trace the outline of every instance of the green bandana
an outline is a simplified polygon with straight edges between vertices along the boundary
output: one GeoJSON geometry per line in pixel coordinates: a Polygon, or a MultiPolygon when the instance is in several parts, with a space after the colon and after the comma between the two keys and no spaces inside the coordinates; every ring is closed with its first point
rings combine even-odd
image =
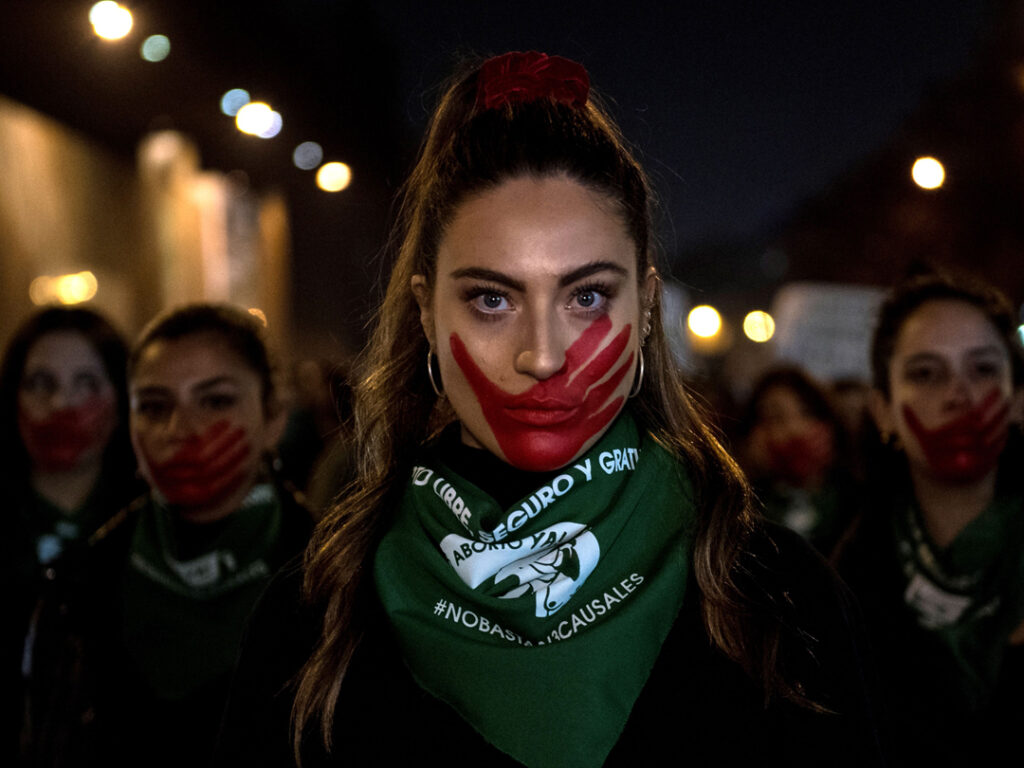
{"type": "MultiPolygon", "coordinates": [[[[182,554],[182,527],[176,527],[170,511],[154,501],[143,508],[134,532],[124,583],[124,641],[146,681],[158,695],[167,700],[180,700],[233,668],[245,620],[272,573],[268,559],[277,540],[281,524],[281,509],[272,485],[255,485],[240,508],[215,528],[208,529],[216,535],[196,552],[182,554]]],[[[190,534],[205,534],[203,530],[191,530],[190,534]]]]}
{"type": "Polygon", "coordinates": [[[1020,497],[999,497],[965,528],[946,549],[940,550],[929,539],[915,506],[908,505],[906,514],[893,516],[898,556],[905,579],[904,600],[921,626],[935,633],[949,649],[962,673],[962,688],[972,708],[982,707],[996,682],[1009,636],[1024,617],[1024,511],[1020,497]]]}
{"type": "Polygon", "coordinates": [[[488,494],[449,470],[434,449],[414,468],[395,525],[383,538],[374,563],[375,584],[407,663],[419,685],[453,707],[489,741],[527,766],[596,766],[602,764],[620,734],[683,602],[694,512],[691,488],[678,461],[646,435],[641,436],[632,417],[624,413],[593,448],[523,500],[504,511],[488,494]]]}

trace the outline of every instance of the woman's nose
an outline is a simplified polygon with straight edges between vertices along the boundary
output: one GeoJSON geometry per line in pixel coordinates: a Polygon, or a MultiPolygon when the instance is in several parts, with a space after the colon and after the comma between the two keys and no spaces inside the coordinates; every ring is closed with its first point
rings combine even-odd
{"type": "Polygon", "coordinates": [[[530,321],[523,341],[515,359],[515,371],[528,375],[538,380],[546,380],[560,371],[565,366],[565,347],[562,337],[562,333],[554,319],[544,312],[530,321]]]}
{"type": "Polygon", "coordinates": [[[972,406],[974,400],[973,391],[970,383],[964,375],[960,374],[955,374],[950,383],[948,398],[949,406],[959,408],[972,406]]]}
{"type": "Polygon", "coordinates": [[[188,409],[178,405],[173,408],[168,418],[166,430],[168,435],[174,438],[185,439],[196,433],[196,424],[191,414],[189,414],[188,409]]]}

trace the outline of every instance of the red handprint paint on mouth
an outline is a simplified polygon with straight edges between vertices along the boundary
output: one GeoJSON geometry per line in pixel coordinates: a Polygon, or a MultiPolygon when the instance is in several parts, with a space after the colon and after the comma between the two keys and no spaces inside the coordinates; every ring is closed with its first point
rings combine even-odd
{"type": "Polygon", "coordinates": [[[931,430],[925,428],[909,406],[903,405],[903,413],[908,425],[919,443],[931,468],[940,478],[954,482],[973,482],[981,479],[995,468],[1008,437],[1009,419],[1009,404],[998,390],[993,390],[976,406],[946,424],[931,430]]]}
{"type": "Polygon", "coordinates": [[[92,447],[106,444],[115,426],[114,403],[111,398],[97,395],[90,398],[79,406],[60,409],[52,412],[44,419],[34,420],[24,410],[20,410],[18,416],[19,429],[27,452],[37,468],[44,471],[57,472],[70,470],[77,466],[83,454],[92,447]]]}
{"type": "Polygon", "coordinates": [[[632,366],[634,355],[630,352],[625,361],[613,371],[626,349],[631,333],[631,326],[627,324],[599,353],[600,344],[611,330],[612,322],[606,314],[594,321],[566,351],[564,365],[557,373],[520,394],[509,394],[491,382],[471,357],[457,333],[450,336],[451,351],[481,405],[483,414],[508,462],[519,468],[531,471],[548,471],[562,467],[575,458],[586,441],[601,433],[617,415],[624,401],[622,396],[608,401],[632,366]]]}
{"type": "Polygon", "coordinates": [[[222,420],[213,424],[202,434],[189,437],[175,454],[168,460],[158,463],[147,458],[151,480],[171,505],[185,507],[212,507],[224,501],[236,492],[246,478],[246,461],[251,451],[245,429],[239,426],[232,428],[230,421],[222,420]]]}

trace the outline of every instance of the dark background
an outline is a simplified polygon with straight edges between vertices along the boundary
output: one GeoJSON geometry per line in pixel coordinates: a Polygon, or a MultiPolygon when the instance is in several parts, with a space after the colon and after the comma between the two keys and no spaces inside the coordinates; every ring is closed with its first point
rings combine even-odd
{"type": "MultiPolygon", "coordinates": [[[[783,281],[809,278],[885,284],[918,257],[981,265],[994,278],[1021,271],[1020,195],[1000,213],[1009,234],[988,261],[969,251],[992,222],[962,212],[976,206],[991,213],[992,178],[976,155],[1018,140],[1023,90],[1010,77],[1022,55],[1020,3],[1003,0],[905,0],[901,2],[611,2],[343,2],[336,0],[270,2],[142,0],[128,4],[136,23],[129,39],[111,44],[93,36],[87,17],[90,2],[0,0],[0,92],[54,117],[130,158],[141,135],[156,128],[177,128],[196,140],[205,166],[235,173],[258,189],[280,188],[288,199],[293,237],[293,328],[332,330],[341,346],[358,346],[386,258],[382,257],[394,195],[408,169],[441,81],[463,54],[534,48],[584,62],[652,175],[661,200],[660,239],[667,268],[703,300],[733,294],[733,304],[765,303],[783,281]],[[285,129],[271,141],[243,136],[218,109],[220,95],[241,86],[282,112],[285,129]],[[326,194],[290,162],[293,147],[310,139],[353,168],[353,185],[339,194],[326,194]],[[907,176],[913,155],[945,152],[954,156],[948,191],[917,202],[907,176]],[[924,217],[968,216],[958,232],[907,233],[886,223],[899,205],[926,206],[924,217]],[[163,63],[144,62],[137,53],[143,37],[158,32],[169,36],[173,51],[163,63]]],[[[1017,194],[1023,175],[1011,168],[996,195],[1017,194]]]]}

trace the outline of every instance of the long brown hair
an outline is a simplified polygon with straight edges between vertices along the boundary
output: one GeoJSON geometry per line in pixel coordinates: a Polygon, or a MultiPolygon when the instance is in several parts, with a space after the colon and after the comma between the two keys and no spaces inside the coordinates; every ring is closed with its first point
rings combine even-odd
{"type": "MultiPolygon", "coordinates": [[[[416,450],[455,416],[445,400],[434,395],[424,367],[428,348],[410,284],[414,274],[434,278],[438,244],[458,205],[469,196],[517,176],[563,174],[613,200],[637,248],[637,276],[644,277],[651,263],[651,197],[644,173],[604,109],[592,97],[581,107],[544,99],[480,110],[474,106],[478,65],[457,74],[436,109],[416,165],[404,189],[396,232],[397,257],[355,385],[354,421],[359,460],[358,477],[318,525],[305,557],[305,596],[324,614],[319,644],[299,674],[293,709],[293,743],[298,760],[302,742],[316,724],[329,751],[334,711],[345,672],[362,635],[366,603],[372,600],[370,561],[379,538],[388,526],[416,450]]],[[[700,416],[673,365],[662,323],[660,297],[651,308],[651,330],[644,349],[647,376],[632,408],[641,425],[685,464],[696,490],[698,513],[694,546],[694,566],[704,623],[713,643],[763,684],[766,694],[790,692],[777,670],[778,635],[751,620],[750,600],[736,577],[742,566],[745,543],[754,524],[750,492],[743,475],[700,416]]]]}

